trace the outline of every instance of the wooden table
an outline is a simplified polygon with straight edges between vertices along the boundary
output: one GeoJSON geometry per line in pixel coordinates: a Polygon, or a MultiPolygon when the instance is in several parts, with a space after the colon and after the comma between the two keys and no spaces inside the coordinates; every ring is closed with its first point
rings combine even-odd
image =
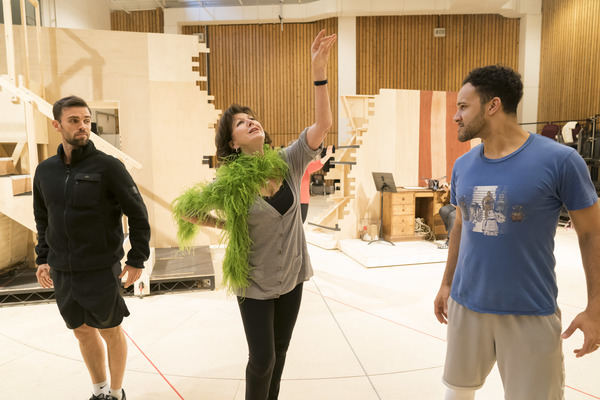
{"type": "Polygon", "coordinates": [[[420,240],[424,239],[424,234],[415,234],[415,218],[423,218],[425,224],[432,228],[434,233],[438,239],[447,237],[447,232],[439,213],[440,208],[449,203],[449,193],[443,190],[435,191],[426,188],[422,189],[406,189],[398,186],[397,193],[383,192],[383,214],[382,218],[383,226],[383,238],[390,241],[399,241],[420,240]]]}

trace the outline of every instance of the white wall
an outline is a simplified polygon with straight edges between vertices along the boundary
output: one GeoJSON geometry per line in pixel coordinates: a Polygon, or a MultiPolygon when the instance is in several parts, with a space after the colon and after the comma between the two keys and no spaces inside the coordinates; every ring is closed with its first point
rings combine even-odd
{"type": "Polygon", "coordinates": [[[165,33],[181,33],[181,26],[193,24],[241,24],[264,23],[279,23],[281,14],[285,22],[306,22],[319,20],[332,17],[339,16],[339,0],[319,0],[319,1],[303,4],[274,5],[260,6],[213,7],[168,8],[164,10],[165,33]]]}
{"type": "MultiPolygon", "coordinates": [[[[100,110],[92,109],[92,121],[97,124],[97,135],[101,130],[103,135],[112,134],[116,134],[116,116],[113,110],[108,109],[104,109],[100,110]]],[[[119,147],[118,145],[114,147],[119,147]]]]}
{"type": "MultiPolygon", "coordinates": [[[[456,0],[452,1],[436,0],[320,0],[310,3],[279,6],[206,7],[164,9],[165,33],[180,33],[183,25],[204,24],[277,23],[281,13],[285,22],[305,22],[338,16],[338,82],[340,95],[356,94],[356,16],[383,15],[411,15],[495,13],[511,18],[521,18],[520,33],[519,68],[524,84],[524,95],[518,111],[519,122],[531,122],[537,120],[537,114],[541,41],[541,0],[485,0],[456,0]]],[[[339,104],[338,130],[340,145],[347,140],[345,132],[347,122],[341,104],[339,104]]]]}
{"type": "MultiPolygon", "coordinates": [[[[338,95],[356,95],[356,17],[340,17],[338,20],[338,36],[337,40],[338,52],[338,95]]],[[[346,131],[350,121],[344,116],[343,105],[341,101],[341,96],[338,99],[338,145],[344,145],[350,138],[350,134],[346,131]]]]}
{"type": "Polygon", "coordinates": [[[451,1],[447,0],[320,0],[309,3],[294,4],[255,6],[215,7],[170,8],[164,10],[165,33],[181,33],[181,25],[277,23],[281,14],[285,22],[308,22],[333,17],[346,17],[392,15],[425,15],[448,14],[498,14],[508,17],[516,18],[530,12],[540,3],[539,9],[541,10],[541,0],[455,0],[451,1]]]}
{"type": "MultiPolygon", "coordinates": [[[[521,122],[536,122],[538,113],[539,83],[539,78],[541,58],[541,39],[542,27],[541,4],[538,10],[533,9],[531,14],[527,14],[521,17],[520,29],[519,54],[519,70],[522,76],[524,87],[523,99],[520,104],[518,110],[518,120],[521,122]]],[[[522,128],[535,132],[538,127],[534,125],[526,125],[522,128]]]]}
{"type": "Polygon", "coordinates": [[[106,0],[44,0],[42,3],[42,20],[43,26],[65,28],[103,30],[111,30],[110,17],[110,3],[106,0]]]}
{"type": "MultiPolygon", "coordinates": [[[[519,70],[522,75],[524,84],[524,95],[518,111],[519,122],[537,121],[537,114],[541,41],[541,0],[514,0],[508,3],[501,1],[458,0],[454,2],[435,0],[395,0],[391,1],[371,0],[321,0],[309,3],[279,6],[209,7],[173,8],[164,10],[165,33],[180,33],[183,24],[262,23],[278,22],[281,13],[285,22],[311,21],[338,16],[338,41],[339,67],[338,82],[340,95],[356,94],[356,16],[373,15],[381,15],[470,13],[498,13],[506,17],[521,17],[519,60],[519,70]]],[[[69,28],[110,30],[110,3],[106,0],[44,0],[42,4],[42,20],[45,26],[69,28]]],[[[346,142],[345,132],[347,121],[339,103],[339,115],[338,124],[340,144],[346,142]]]]}

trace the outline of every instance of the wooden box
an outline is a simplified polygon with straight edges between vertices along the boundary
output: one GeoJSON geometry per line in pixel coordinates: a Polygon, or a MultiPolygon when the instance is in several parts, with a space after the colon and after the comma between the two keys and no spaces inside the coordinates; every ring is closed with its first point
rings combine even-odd
{"type": "Polygon", "coordinates": [[[28,252],[28,244],[30,231],[26,228],[0,212],[0,243],[3,243],[0,247],[0,270],[10,267],[20,262],[27,260],[28,252]]]}
{"type": "Polygon", "coordinates": [[[11,177],[12,185],[13,196],[14,196],[26,193],[30,193],[32,190],[31,178],[30,175],[18,175],[11,177]]]}
{"type": "Polygon", "coordinates": [[[14,165],[11,157],[4,157],[0,159],[0,176],[5,175],[13,174],[15,171],[14,165]]]}

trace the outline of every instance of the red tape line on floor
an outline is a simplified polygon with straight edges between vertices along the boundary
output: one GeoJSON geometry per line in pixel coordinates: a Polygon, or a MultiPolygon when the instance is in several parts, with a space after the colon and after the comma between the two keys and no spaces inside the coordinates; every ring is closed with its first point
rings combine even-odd
{"type": "Polygon", "coordinates": [[[600,397],[598,397],[594,395],[584,392],[580,390],[567,385],[565,385],[565,387],[575,391],[591,397],[595,399],[600,399],[600,397]]]}
{"type": "MultiPolygon", "coordinates": [[[[367,314],[386,321],[401,326],[405,328],[422,334],[442,341],[446,342],[446,340],[442,338],[427,333],[411,327],[381,316],[370,312],[360,308],[353,306],[338,300],[321,294],[317,292],[305,288],[304,290],[311,293],[321,296],[327,299],[341,304],[367,314]]],[[[569,389],[570,389],[596,399],[600,399],[600,397],[585,392],[567,385],[564,386],[569,389]]]]}
{"type": "Polygon", "coordinates": [[[9,280],[0,286],[0,288],[2,288],[7,285],[15,279],[16,278],[13,278],[9,280]]]}
{"type": "Polygon", "coordinates": [[[129,335],[123,328],[123,331],[128,338],[135,346],[140,352],[154,368],[158,373],[180,398],[180,399],[184,400],[184,398],[175,388],[163,374],[157,367],[142,350],[137,344],[129,335]]]}
{"type": "Polygon", "coordinates": [[[7,285],[15,279],[22,275],[24,272],[24,271],[22,272],[18,275],[17,275],[10,279],[6,282],[0,286],[0,288],[2,288],[7,285]]]}

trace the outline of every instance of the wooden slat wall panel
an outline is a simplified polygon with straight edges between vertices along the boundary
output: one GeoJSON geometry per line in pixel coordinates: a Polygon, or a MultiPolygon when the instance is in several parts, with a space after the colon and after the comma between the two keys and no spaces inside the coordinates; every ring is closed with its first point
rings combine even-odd
{"type": "MultiPolygon", "coordinates": [[[[297,138],[302,129],[314,122],[314,94],[312,81],[310,47],[320,29],[325,29],[328,34],[337,33],[337,18],[333,18],[310,23],[294,23],[284,24],[282,33],[280,24],[245,25],[211,25],[206,27],[209,52],[209,94],[214,95],[216,109],[226,110],[231,103],[237,103],[251,107],[257,114],[263,126],[272,138],[275,146],[284,146],[297,138]]],[[[328,70],[329,88],[334,125],[326,140],[326,145],[337,144],[337,100],[338,96],[337,73],[337,44],[332,50],[328,70]]],[[[205,27],[195,26],[184,26],[182,30],[183,34],[191,34],[202,31],[205,27]]]]}
{"type": "MultiPolygon", "coordinates": [[[[207,32],[206,26],[195,25],[193,26],[182,26],[182,34],[191,35],[200,33],[204,33],[205,42],[206,40],[206,30],[207,32]]],[[[210,53],[199,53],[199,57],[198,61],[199,65],[199,72],[198,70],[200,76],[207,76],[207,61],[210,53]]],[[[206,91],[206,88],[202,89],[206,91]]]]}
{"type": "Polygon", "coordinates": [[[600,113],[600,39],[600,1],[580,0],[542,0],[542,41],[540,71],[540,87],[538,107],[538,121],[583,119],[600,113]]]}
{"type": "Polygon", "coordinates": [[[111,30],[118,31],[144,32],[151,33],[164,33],[164,15],[162,7],[152,10],[132,11],[128,13],[124,11],[111,11],[111,30]]]}
{"type": "Polygon", "coordinates": [[[498,15],[428,15],[426,16],[397,16],[357,17],[357,94],[374,95],[382,88],[446,91],[458,91],[466,74],[475,67],[492,64],[502,64],[518,70],[519,35],[520,19],[508,19],[498,15]],[[446,27],[446,38],[433,38],[433,30],[437,27],[446,27]]]}

